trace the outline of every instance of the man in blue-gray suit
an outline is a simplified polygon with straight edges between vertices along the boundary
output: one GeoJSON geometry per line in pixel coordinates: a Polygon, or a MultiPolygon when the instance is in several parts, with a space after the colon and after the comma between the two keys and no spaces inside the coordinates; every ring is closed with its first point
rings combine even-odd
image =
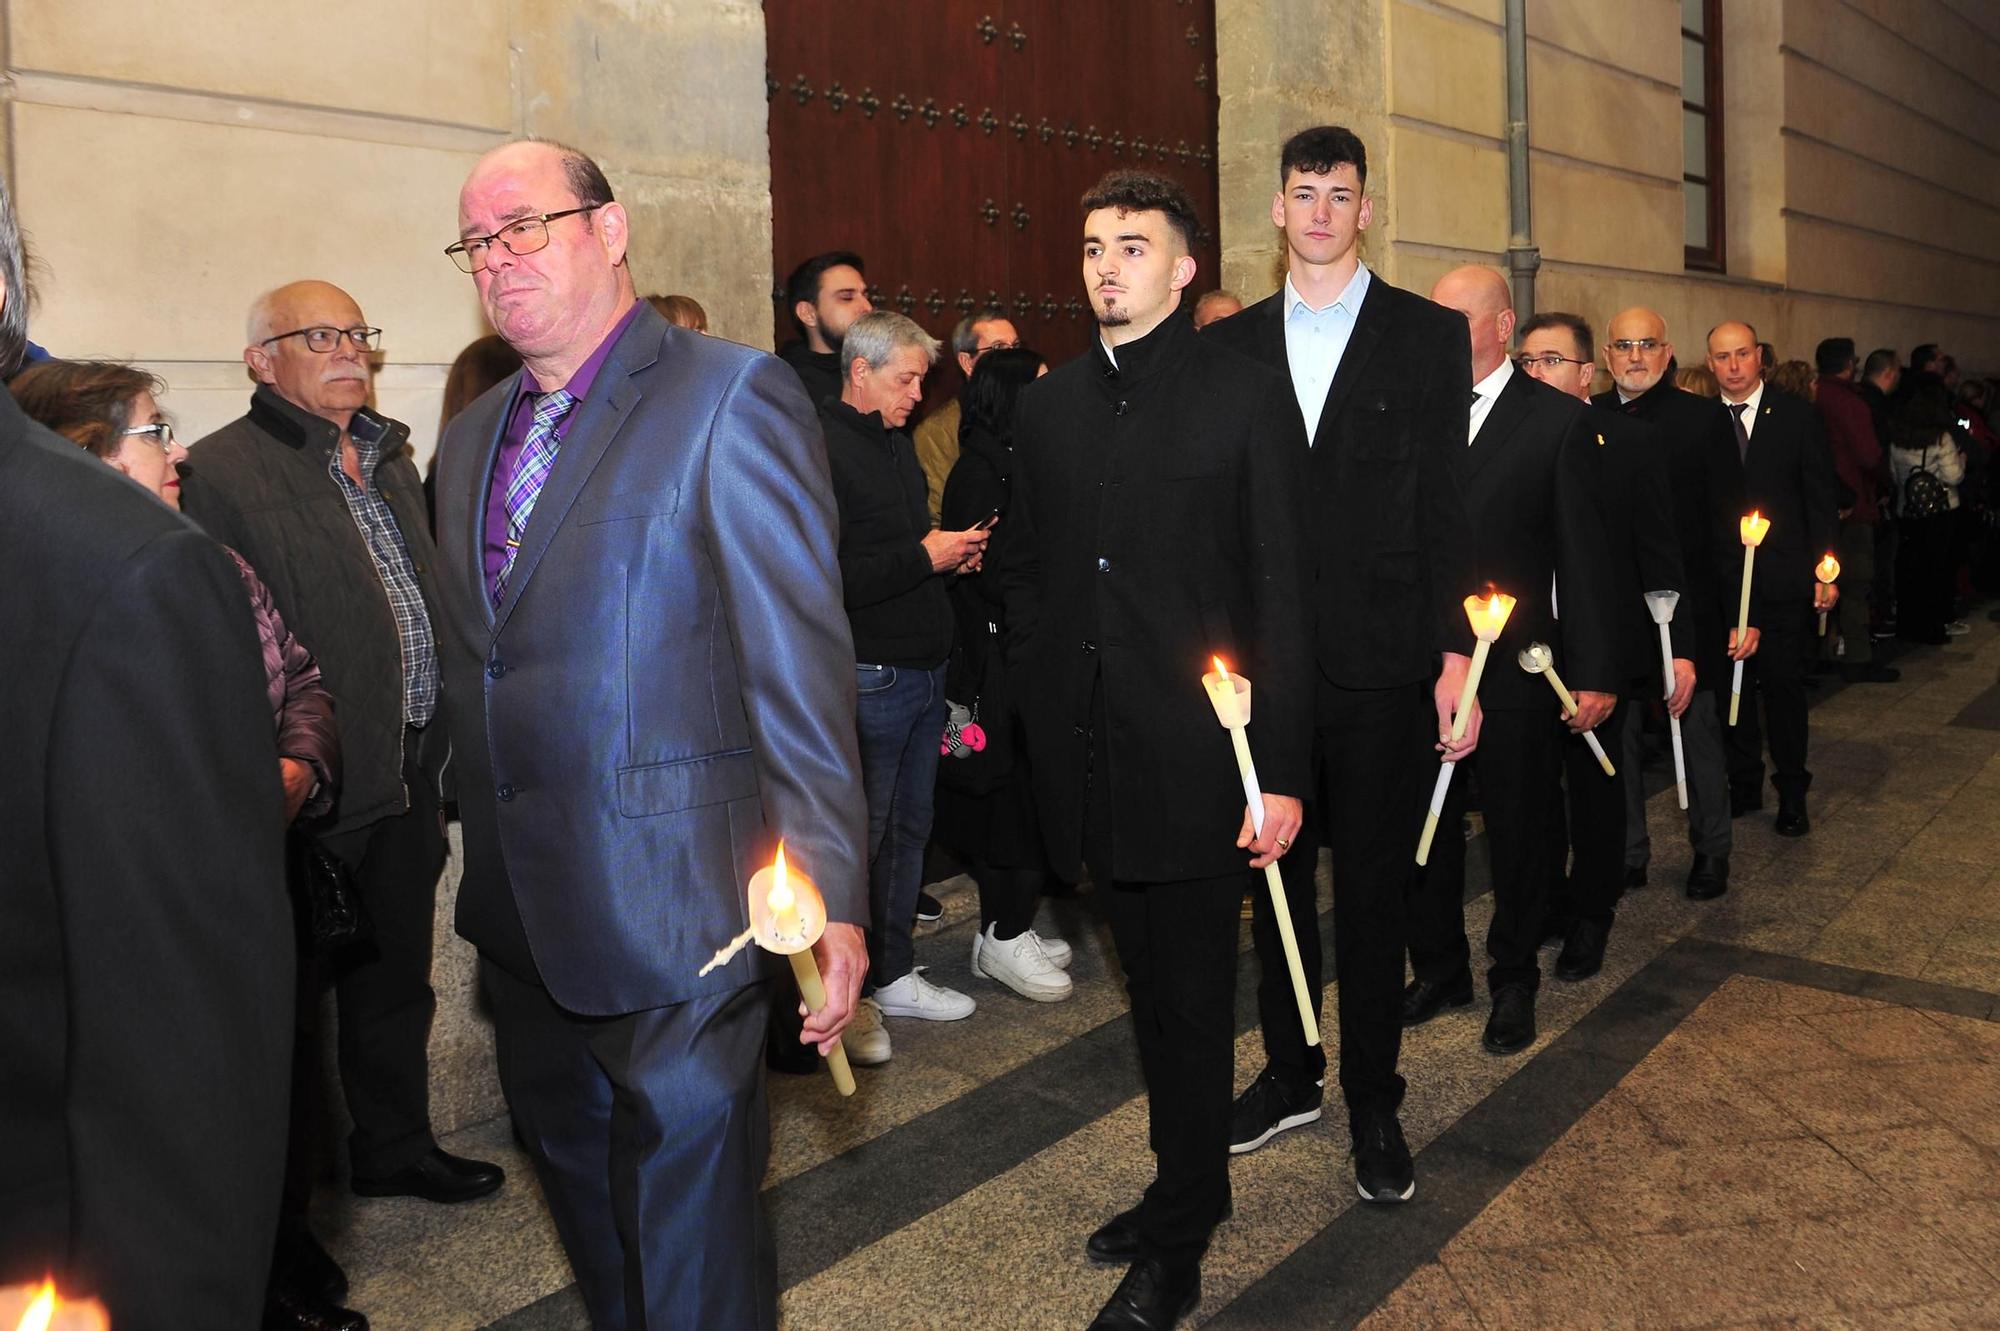
{"type": "Polygon", "coordinates": [[[864,971],[868,901],[851,648],[835,554],[837,523],[821,433],[795,375],[774,357],[671,327],[636,295],[626,260],[629,222],[596,164],[565,146],[525,140],[488,152],[461,189],[455,262],[472,275],[492,326],[521,354],[525,367],[459,416],[441,444],[439,527],[447,611],[443,666],[466,851],[456,925],[478,948],[495,1022],[501,1080],[596,1327],[773,1328],[776,1316],[774,1263],[756,1197],[768,1150],[761,1056],[775,971],[757,949],[702,979],[696,971],[747,922],[746,881],[783,836],[789,859],[820,885],[831,922],[816,949],[830,999],[802,1036],[825,1051],[848,1021],[864,971]]]}

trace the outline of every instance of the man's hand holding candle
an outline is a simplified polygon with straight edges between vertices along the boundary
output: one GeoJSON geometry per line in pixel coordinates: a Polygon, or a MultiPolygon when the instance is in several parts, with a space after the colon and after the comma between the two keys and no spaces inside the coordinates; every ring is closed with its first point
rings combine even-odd
{"type": "Polygon", "coordinates": [[[1588,690],[1577,690],[1574,695],[1579,710],[1567,721],[1568,729],[1577,734],[1594,729],[1612,714],[1617,702],[1617,694],[1588,690]]]}
{"type": "Polygon", "coordinates": [[[1434,696],[1440,741],[1435,747],[1445,760],[1456,762],[1470,755],[1477,747],[1483,714],[1476,697],[1472,700],[1470,716],[1462,739],[1455,744],[1450,739],[1455,710],[1471,667],[1471,656],[1448,652],[1443,654],[1440,675],[1434,689],[1434,696]]]}
{"type": "Polygon", "coordinates": [[[851,1019],[868,965],[864,931],[859,925],[829,921],[812,950],[818,962],[826,992],[826,1003],[819,1013],[812,1013],[802,998],[798,1008],[805,1019],[801,1035],[802,1043],[815,1045],[822,1056],[827,1056],[851,1019]]]}
{"type": "Polygon", "coordinates": [[[1824,612],[1834,608],[1839,598],[1839,589],[1837,584],[1828,582],[1816,582],[1814,588],[1814,609],[1824,612]]]}
{"type": "Polygon", "coordinates": [[[1291,849],[1302,827],[1303,807],[1301,799],[1262,792],[1264,834],[1260,837],[1255,834],[1252,814],[1247,805],[1236,846],[1252,850],[1254,856],[1249,863],[1252,869],[1261,869],[1276,862],[1291,849]]]}
{"type": "Polygon", "coordinates": [[[1697,679],[1696,670],[1692,659],[1672,657],[1673,687],[1665,703],[1669,715],[1677,719],[1683,716],[1691,702],[1697,679]]]}
{"type": "Polygon", "coordinates": [[[1744,631],[1739,642],[1739,630],[1733,627],[1729,630],[1727,654],[1728,658],[1735,661],[1744,660],[1756,654],[1760,643],[1760,629],[1753,626],[1744,631]]]}

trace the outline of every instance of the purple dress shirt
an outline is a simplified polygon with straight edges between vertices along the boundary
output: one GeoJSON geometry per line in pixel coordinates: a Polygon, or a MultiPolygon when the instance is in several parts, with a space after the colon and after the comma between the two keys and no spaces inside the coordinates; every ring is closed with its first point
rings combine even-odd
{"type": "Polygon", "coordinates": [[[489,592],[495,587],[506,556],[507,521],[505,494],[519,465],[533,417],[533,396],[558,388],[565,388],[577,399],[557,436],[562,437],[587,398],[609,354],[644,304],[636,300],[566,383],[544,387],[524,367],[517,385],[492,473],[485,509],[483,567],[489,592]]]}

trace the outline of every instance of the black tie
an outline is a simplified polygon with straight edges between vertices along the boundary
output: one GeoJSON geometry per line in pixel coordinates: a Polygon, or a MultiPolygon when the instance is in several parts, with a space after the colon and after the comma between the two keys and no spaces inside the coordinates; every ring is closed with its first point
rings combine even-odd
{"type": "Polygon", "coordinates": [[[1474,389],[1470,394],[1469,407],[1476,407],[1480,400],[1480,394],[1474,389]]]}
{"type": "Polygon", "coordinates": [[[1743,414],[1750,405],[1746,403],[1727,404],[1731,415],[1739,451],[1739,461],[1746,460],[1749,441],[1749,435],[1743,421],[1743,414]]]}

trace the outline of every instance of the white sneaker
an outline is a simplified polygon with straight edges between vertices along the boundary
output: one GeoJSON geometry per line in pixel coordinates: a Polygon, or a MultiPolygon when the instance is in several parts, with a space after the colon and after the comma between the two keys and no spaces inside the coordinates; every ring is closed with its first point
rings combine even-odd
{"type": "Polygon", "coordinates": [[[848,1025],[842,1035],[842,1043],[851,1064],[862,1066],[879,1066],[892,1058],[892,1043],[890,1035],[883,1025],[880,1010],[871,998],[862,998],[857,1004],[848,1025]]]}
{"type": "Polygon", "coordinates": [[[1969,634],[1970,626],[1968,622],[1963,620],[1956,620],[1947,624],[1944,630],[1948,637],[1957,637],[1969,634]]]}
{"type": "MultiPolygon", "coordinates": [[[[1045,957],[1050,964],[1060,969],[1068,970],[1073,957],[1073,951],[1070,944],[1059,938],[1040,935],[1029,929],[1028,934],[1033,936],[1039,944],[1045,957]]],[[[971,968],[974,975],[983,976],[987,973],[981,969],[981,958],[983,946],[988,939],[983,931],[974,935],[972,943],[971,968]]]]}
{"type": "Polygon", "coordinates": [[[934,1021],[951,1021],[963,1019],[975,1012],[976,1004],[972,998],[949,988],[929,982],[924,976],[926,968],[918,967],[896,981],[876,989],[873,1000],[883,1016],[911,1017],[934,1021]]]}
{"type": "Polygon", "coordinates": [[[1013,939],[1004,941],[991,937],[992,925],[975,938],[972,969],[974,973],[992,978],[1024,997],[1037,1002],[1056,1002],[1070,997],[1073,991],[1072,978],[1051,961],[1044,946],[1031,929],[1013,939]]]}

